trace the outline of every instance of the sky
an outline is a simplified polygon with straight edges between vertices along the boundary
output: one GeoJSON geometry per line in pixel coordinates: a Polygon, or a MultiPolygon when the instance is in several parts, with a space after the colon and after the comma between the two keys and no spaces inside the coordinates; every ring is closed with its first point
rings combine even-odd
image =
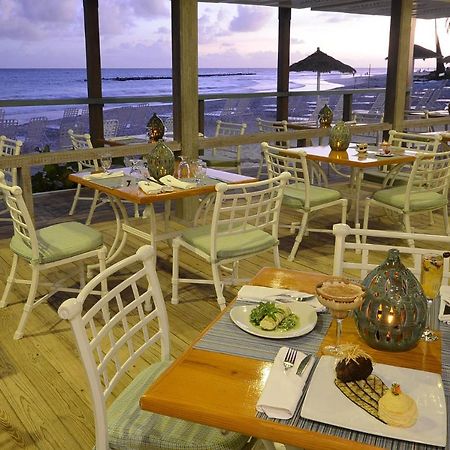
{"type": "MultiPolygon", "coordinates": [[[[85,57],[82,0],[0,0],[0,60],[3,68],[85,68],[85,57]]],[[[277,64],[278,24],[278,9],[274,7],[205,3],[199,3],[199,68],[275,68],[277,64]]],[[[102,66],[106,68],[171,68],[171,37],[170,0],[99,0],[102,66]]],[[[317,48],[356,68],[385,68],[388,50],[389,28],[390,18],[292,9],[290,63],[296,62],[314,52],[317,48]]],[[[435,50],[434,31],[434,20],[417,20],[415,43],[435,50]]],[[[445,31],[445,19],[438,19],[438,32],[443,56],[450,55],[450,34],[445,31]]],[[[420,60],[415,63],[415,68],[435,66],[434,60],[420,60]]]]}

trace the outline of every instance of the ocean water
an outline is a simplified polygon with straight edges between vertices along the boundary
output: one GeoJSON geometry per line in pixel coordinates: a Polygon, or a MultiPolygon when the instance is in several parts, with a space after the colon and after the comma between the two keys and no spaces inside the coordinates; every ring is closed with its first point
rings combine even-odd
{"type": "MultiPolygon", "coordinates": [[[[35,99],[80,98],[87,97],[86,69],[0,69],[0,100],[35,99]]],[[[104,97],[139,96],[171,96],[172,90],[171,69],[102,69],[102,88],[104,97]]],[[[231,93],[276,92],[276,69],[235,68],[231,69],[213,69],[201,68],[199,72],[199,90],[200,94],[231,93]]],[[[44,115],[50,120],[61,118],[65,105],[57,106],[21,107],[5,107],[6,117],[19,119],[20,124],[26,122],[32,117],[44,115]]],[[[316,90],[316,74],[309,72],[291,72],[290,77],[290,91],[316,90]]],[[[365,73],[367,69],[360,69],[355,76],[337,73],[323,74],[321,78],[321,91],[342,86],[342,80],[356,79],[365,73]]],[[[372,75],[385,73],[385,69],[372,69],[372,75]]]]}

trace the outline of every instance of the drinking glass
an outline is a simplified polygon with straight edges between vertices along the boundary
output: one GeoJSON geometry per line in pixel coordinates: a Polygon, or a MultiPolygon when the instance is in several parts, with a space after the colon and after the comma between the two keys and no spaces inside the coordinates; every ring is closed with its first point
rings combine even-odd
{"type": "Polygon", "coordinates": [[[191,177],[191,173],[190,162],[186,159],[183,158],[185,157],[180,156],[180,161],[178,167],[177,176],[178,174],[178,179],[186,178],[190,178],[191,177]]]}
{"type": "Polygon", "coordinates": [[[341,339],[342,335],[342,322],[348,316],[349,312],[357,308],[362,304],[365,294],[365,288],[359,284],[342,277],[329,277],[316,286],[316,292],[319,302],[323,305],[328,308],[332,316],[336,321],[336,335],[335,344],[324,347],[324,353],[333,356],[339,356],[340,352],[341,339]]]}
{"type": "Polygon", "coordinates": [[[105,173],[108,174],[112,164],[112,158],[111,154],[107,153],[108,154],[103,154],[100,159],[101,166],[105,173]]]}
{"type": "Polygon", "coordinates": [[[206,177],[206,163],[200,159],[199,159],[194,162],[193,168],[194,166],[194,174],[195,180],[198,185],[203,185],[206,177]]]}
{"type": "Polygon", "coordinates": [[[422,256],[420,281],[422,286],[422,288],[427,300],[427,310],[426,327],[422,334],[422,339],[427,342],[436,341],[438,337],[433,330],[433,324],[432,311],[433,303],[436,299],[438,297],[443,276],[443,254],[427,254],[422,256]]]}

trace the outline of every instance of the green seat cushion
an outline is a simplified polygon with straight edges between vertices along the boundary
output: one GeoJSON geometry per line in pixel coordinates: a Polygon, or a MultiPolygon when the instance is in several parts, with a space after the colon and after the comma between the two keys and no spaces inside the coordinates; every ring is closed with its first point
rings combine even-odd
{"type": "MultiPolygon", "coordinates": [[[[435,192],[417,191],[411,193],[410,200],[410,211],[419,211],[430,210],[442,207],[447,203],[447,199],[442,195],[435,192]]],[[[373,199],[377,201],[394,207],[403,210],[405,206],[406,199],[405,194],[406,186],[399,186],[391,188],[379,190],[373,194],[373,199]]]]}
{"type": "MultiPolygon", "coordinates": [[[[273,238],[271,234],[254,227],[249,227],[248,231],[242,231],[239,235],[229,236],[219,236],[217,243],[217,258],[222,259],[230,257],[236,257],[251,254],[270,249],[278,244],[278,240],[273,238]]],[[[182,237],[187,243],[210,255],[211,243],[211,227],[208,225],[203,226],[189,229],[183,232],[182,237]]]]}
{"type": "MultiPolygon", "coordinates": [[[[312,207],[338,200],[342,197],[340,192],[336,190],[317,186],[310,186],[310,206],[312,207]]],[[[296,209],[304,207],[305,201],[305,192],[304,185],[298,184],[300,185],[290,185],[286,187],[283,199],[283,205],[296,209]]]]}
{"type": "Polygon", "coordinates": [[[162,449],[173,450],[177,449],[208,450],[226,450],[241,449],[249,439],[239,433],[231,432],[224,433],[219,429],[206,426],[141,410],[139,404],[140,398],[147,389],[170,364],[170,362],[161,362],[152,365],[140,373],[112,404],[108,410],[108,428],[110,448],[127,450],[140,449],[162,449]]]}
{"type": "MultiPolygon", "coordinates": [[[[75,222],[67,222],[54,225],[37,230],[37,238],[39,242],[40,254],[40,263],[47,263],[57,261],[93,250],[97,249],[103,245],[103,238],[100,232],[86,225],[75,222]]],[[[30,261],[32,258],[31,248],[26,244],[20,236],[14,235],[10,242],[10,248],[15,253],[30,261]]]]}

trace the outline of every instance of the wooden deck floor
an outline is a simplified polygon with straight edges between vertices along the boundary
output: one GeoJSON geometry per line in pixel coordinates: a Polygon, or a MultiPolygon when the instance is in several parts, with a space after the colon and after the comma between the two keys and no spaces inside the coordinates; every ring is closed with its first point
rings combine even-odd
{"type": "MultiPolygon", "coordinates": [[[[32,313],[23,339],[15,342],[12,337],[21,313],[26,292],[25,286],[15,286],[8,306],[0,311],[0,411],[0,448],[4,450],[23,449],[91,449],[94,442],[94,426],[85,377],[68,324],[58,319],[57,308],[64,298],[58,297],[39,307],[32,313]]],[[[182,286],[180,290],[180,305],[170,304],[171,288],[171,249],[163,242],[158,247],[158,273],[166,301],[171,329],[171,354],[175,359],[219,312],[212,287],[201,285],[182,286]]],[[[286,260],[294,239],[282,228],[280,249],[283,267],[330,274],[332,270],[333,236],[325,234],[311,234],[304,239],[295,261],[291,263],[286,260]]],[[[71,199],[71,193],[52,194],[50,203],[44,196],[36,198],[37,223],[41,226],[66,216],[71,199]]],[[[3,292],[6,277],[10,267],[11,255],[8,246],[8,226],[1,225],[0,256],[0,292],[3,292]]],[[[209,274],[208,266],[182,251],[181,258],[181,273],[209,274]]],[[[272,266],[271,253],[250,259],[242,264],[242,274],[251,277],[263,266],[272,266]]],[[[107,242],[111,242],[115,225],[108,218],[109,213],[106,207],[103,214],[100,210],[96,213],[94,226],[103,232],[107,242]]],[[[315,216],[313,225],[323,228],[339,221],[339,210],[315,216]]],[[[379,229],[400,229],[399,224],[394,224],[382,215],[381,211],[374,211],[372,227],[379,229]]],[[[436,223],[432,226],[428,225],[427,216],[421,217],[414,222],[428,233],[442,233],[442,217],[436,215],[436,223]]],[[[123,256],[131,254],[143,243],[136,238],[131,238],[123,256]]],[[[236,295],[237,288],[226,289],[226,297],[229,301],[236,295]]],[[[87,204],[85,209],[79,212],[75,218],[80,219],[86,216],[87,204]]],[[[287,211],[283,216],[283,222],[290,222],[290,216],[287,211]]],[[[27,266],[21,265],[20,270],[25,276],[28,272],[27,266]]],[[[140,369],[139,364],[131,371],[130,377],[140,369]]],[[[67,274],[71,268],[63,267],[59,270],[67,274]]],[[[50,273],[49,278],[59,277],[59,273],[50,273]]]]}

